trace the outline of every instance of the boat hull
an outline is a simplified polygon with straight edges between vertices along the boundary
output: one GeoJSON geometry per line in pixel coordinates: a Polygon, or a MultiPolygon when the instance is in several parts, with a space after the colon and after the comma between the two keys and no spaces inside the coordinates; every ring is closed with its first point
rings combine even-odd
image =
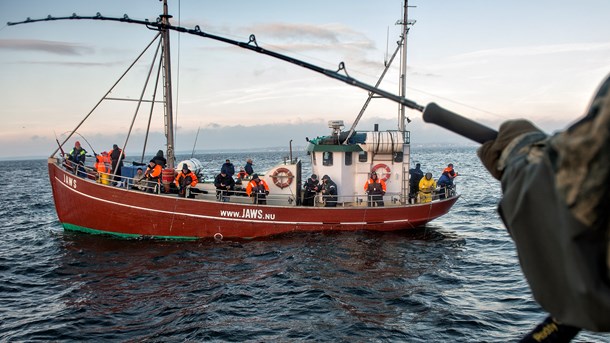
{"type": "Polygon", "coordinates": [[[253,238],[293,232],[331,231],[335,230],[352,231],[359,230],[390,231],[410,229],[422,226],[434,219],[447,213],[459,197],[455,197],[426,204],[379,207],[341,207],[331,208],[315,207],[258,205],[180,198],[172,196],[163,196],[109,186],[80,178],[62,168],[51,158],[48,163],[49,175],[58,217],[65,229],[130,237],[150,237],[175,239],[222,238],[253,238]]]}

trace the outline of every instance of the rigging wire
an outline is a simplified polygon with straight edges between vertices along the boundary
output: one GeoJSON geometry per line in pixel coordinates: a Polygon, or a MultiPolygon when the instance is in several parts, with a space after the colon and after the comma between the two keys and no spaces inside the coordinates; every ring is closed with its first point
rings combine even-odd
{"type": "MultiPolygon", "coordinates": [[[[92,114],[107,97],[131,69],[135,65],[154,42],[157,39],[161,36],[161,33],[158,33],[132,63],[124,72],[120,77],[107,92],[98,102],[77,125],[72,132],[76,132],[83,124],[92,114]]],[[[72,133],[65,138],[65,140],[59,145],[62,146],[72,137],[72,133]]],[[[51,157],[55,156],[55,154],[59,151],[59,147],[54,150],[50,156],[51,157]]]]}
{"type": "Polygon", "coordinates": [[[149,115],[143,147],[140,163],[143,163],[149,135],[150,129],[154,108],[158,88],[160,81],[162,70],[162,61],[163,57],[161,56],[158,61],[158,67],[154,90],[152,94],[152,102],[149,115]]]}
{"type": "MultiPolygon", "coordinates": [[[[146,92],[147,87],[148,87],[151,75],[154,69],[155,63],[160,50],[162,41],[160,40],[154,54],[153,59],[148,72],[141,94],[130,125],[125,142],[122,149],[123,154],[126,148],[136,119],[141,105],[146,92]]],[[[115,176],[120,164],[118,162],[113,171],[112,169],[112,179],[115,176]]]]}

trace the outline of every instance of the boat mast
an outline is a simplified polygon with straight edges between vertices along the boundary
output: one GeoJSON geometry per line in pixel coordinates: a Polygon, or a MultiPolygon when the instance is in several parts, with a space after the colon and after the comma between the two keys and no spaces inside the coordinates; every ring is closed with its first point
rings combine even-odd
{"type": "MultiPolygon", "coordinates": [[[[403,134],[403,155],[406,155],[406,160],[402,167],[402,173],[401,198],[401,202],[406,203],[408,196],[410,184],[410,176],[409,172],[410,166],[410,143],[405,126],[405,119],[410,122],[406,115],[406,105],[399,103],[399,115],[398,130],[403,134]]],[[[408,0],[404,0],[403,16],[402,20],[397,21],[397,25],[402,25],[402,31],[401,38],[399,42],[402,46],[401,53],[401,58],[399,93],[401,97],[406,97],[406,83],[407,61],[407,35],[409,30],[409,26],[414,24],[416,21],[409,21],[408,16],[408,0]]]]}
{"type": "MultiPolygon", "coordinates": [[[[400,80],[399,93],[401,97],[406,97],[406,82],[407,60],[407,36],[409,29],[409,25],[413,25],[414,21],[410,22],[408,18],[408,0],[404,0],[404,4],[403,17],[402,21],[398,21],[397,24],[402,26],[402,37],[401,41],[403,45],[401,53],[402,60],[401,61],[401,71],[400,80]]],[[[406,105],[402,104],[399,104],[399,131],[405,132],[406,105]]]]}
{"type": "Polygon", "coordinates": [[[174,139],[173,116],[173,111],[171,73],[170,42],[170,30],[166,27],[170,25],[169,20],[172,16],[168,14],[168,9],[167,0],[163,0],[163,14],[160,16],[162,25],[161,27],[163,46],[163,68],[165,77],[164,82],[165,112],[165,132],[167,143],[167,168],[174,168],[175,157],[174,152],[174,139]]]}

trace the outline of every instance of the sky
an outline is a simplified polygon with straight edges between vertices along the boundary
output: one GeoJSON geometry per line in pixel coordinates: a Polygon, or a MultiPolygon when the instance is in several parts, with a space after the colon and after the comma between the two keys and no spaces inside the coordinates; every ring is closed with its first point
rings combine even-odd
{"type": "MultiPolygon", "coordinates": [[[[409,18],[414,21],[407,39],[408,53],[407,98],[423,105],[432,102],[495,129],[509,119],[527,118],[549,134],[566,127],[584,114],[596,89],[610,71],[610,3],[606,0],[566,1],[410,0],[409,18]]],[[[8,26],[4,23],[55,16],[101,14],[105,16],[155,20],[162,10],[159,0],[50,1],[42,0],[0,1],[0,158],[48,156],[57,147],[56,136],[61,142],[92,109],[154,37],[155,33],[140,25],[102,21],[69,20],[8,26]]],[[[348,130],[367,97],[367,92],[282,61],[194,35],[172,33],[172,69],[177,127],[176,151],[254,149],[282,146],[306,146],[305,138],[329,134],[328,120],[343,120],[348,130]]],[[[348,75],[373,86],[384,69],[384,59],[394,51],[401,30],[396,22],[402,18],[402,0],[222,1],[181,0],[168,3],[173,25],[194,28],[197,24],[202,31],[244,42],[254,33],[259,46],[335,71],[344,61],[348,75]]],[[[88,142],[83,147],[99,152],[127,142],[126,153],[140,153],[151,108],[144,106],[136,113],[137,101],[104,101],[66,144],[69,151],[75,139],[88,142]],[[133,121],[132,135],[126,138],[133,121]]],[[[467,139],[422,121],[420,112],[408,110],[412,144],[470,144],[467,139]]],[[[376,123],[383,130],[397,129],[397,103],[375,98],[356,129],[371,130],[376,123]]],[[[111,97],[139,99],[152,58],[150,51],[112,91],[111,97]]],[[[147,150],[153,152],[163,148],[163,118],[157,108],[153,113],[147,150]]],[[[398,60],[395,61],[380,88],[398,95],[398,60]]]]}

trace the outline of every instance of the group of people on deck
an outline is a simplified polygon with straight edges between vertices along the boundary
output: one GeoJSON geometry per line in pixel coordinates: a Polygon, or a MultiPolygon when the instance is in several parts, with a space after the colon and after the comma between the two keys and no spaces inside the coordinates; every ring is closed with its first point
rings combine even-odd
{"type": "Polygon", "coordinates": [[[224,202],[229,201],[229,196],[233,194],[236,189],[236,186],[243,184],[243,180],[248,182],[245,188],[245,194],[253,199],[254,204],[266,204],[267,196],[269,193],[269,186],[264,180],[260,178],[258,174],[254,172],[253,163],[252,159],[247,159],[245,166],[241,168],[239,172],[235,175],[235,167],[228,158],[221,167],[220,173],[215,177],[214,182],[216,189],[216,195],[218,199],[224,202]]]}
{"type": "MultiPolygon", "coordinates": [[[[409,203],[424,203],[431,202],[433,194],[437,193],[440,199],[444,199],[453,187],[453,179],[459,175],[454,171],[453,164],[449,164],[444,170],[437,183],[432,177],[432,173],[428,172],[424,174],[419,163],[417,163],[415,168],[410,169],[410,182],[409,203]],[[440,186],[440,190],[436,189],[440,186]]],[[[324,207],[333,207],[337,206],[337,186],[326,174],[320,183],[316,174],[312,174],[303,185],[303,206],[315,206],[315,201],[318,193],[323,194],[324,207]]],[[[364,185],[364,191],[367,195],[367,205],[370,207],[380,207],[384,206],[384,202],[383,197],[386,193],[387,187],[385,180],[380,178],[376,172],[371,172],[367,180],[364,185]]]]}
{"type": "MultiPolygon", "coordinates": [[[[222,201],[228,201],[230,196],[236,191],[236,185],[241,185],[244,180],[248,182],[244,189],[247,196],[252,197],[255,204],[266,204],[269,193],[269,185],[254,172],[252,159],[247,159],[245,166],[236,174],[234,165],[227,158],[214,180],[217,198],[222,201]]],[[[437,181],[432,178],[432,173],[422,171],[420,163],[417,163],[415,168],[410,169],[409,190],[409,203],[429,203],[436,194],[440,200],[451,194],[453,187],[453,179],[459,175],[453,168],[453,164],[448,164],[437,181]]],[[[316,195],[321,194],[325,207],[336,207],[338,199],[337,184],[326,174],[319,181],[316,174],[312,174],[303,185],[303,206],[315,206],[316,195]]],[[[149,162],[146,169],[138,168],[137,173],[134,177],[132,188],[152,193],[159,193],[163,188],[161,181],[163,171],[167,162],[163,155],[163,151],[159,150],[149,162]]],[[[95,155],[96,161],[94,166],[100,177],[100,181],[106,184],[121,185],[121,171],[125,154],[115,143],[112,149],[95,155]]],[[[383,199],[387,188],[385,180],[380,178],[376,172],[371,172],[363,188],[367,196],[367,204],[371,207],[381,207],[385,205],[383,199]]],[[[189,189],[193,190],[199,181],[197,176],[185,162],[175,177],[173,184],[181,197],[186,197],[189,189]]],[[[80,177],[87,177],[84,167],[87,152],[77,140],[73,149],[66,155],[67,167],[80,177]]]]}
{"type": "MultiPolygon", "coordinates": [[[[96,161],[93,166],[99,175],[115,175],[113,182],[120,182],[121,169],[123,165],[123,161],[125,155],[118,145],[114,144],[112,149],[95,155],[96,161]]],[[[82,147],[79,141],[76,141],[72,150],[64,157],[66,158],[68,167],[76,174],[81,177],[86,177],[87,175],[85,168],[84,169],[87,151],[82,147]]]]}
{"type": "Polygon", "coordinates": [[[436,182],[432,177],[432,173],[429,172],[423,173],[420,163],[417,163],[415,168],[410,169],[410,181],[409,203],[426,203],[431,202],[434,194],[438,194],[439,198],[444,200],[454,187],[453,179],[459,175],[455,172],[453,164],[450,163],[443,171],[440,178],[436,182]]]}
{"type": "MultiPolygon", "coordinates": [[[[236,185],[241,185],[244,181],[248,181],[245,190],[245,194],[254,198],[254,204],[266,204],[266,197],[269,193],[269,185],[255,173],[252,159],[249,158],[239,172],[235,175],[235,167],[228,158],[222,166],[220,172],[214,179],[218,200],[228,201],[228,196],[234,193],[236,185]]],[[[162,150],[159,150],[155,156],[149,161],[145,168],[137,168],[131,188],[152,193],[158,193],[163,190],[162,175],[167,163],[162,150]]],[[[95,155],[96,159],[94,167],[98,174],[100,182],[108,179],[113,175],[113,185],[120,185],[124,153],[115,143],[112,149],[95,155]]],[[[187,190],[196,186],[199,181],[197,176],[185,162],[175,177],[173,184],[178,191],[179,196],[183,197],[187,196],[187,190]]],[[[67,168],[82,177],[86,177],[85,164],[87,151],[83,149],[79,141],[76,141],[73,149],[65,157],[67,168]]],[[[111,181],[105,181],[106,185],[111,181]]]]}
{"type": "Polygon", "coordinates": [[[338,198],[337,185],[327,174],[323,176],[320,183],[316,174],[312,174],[303,185],[304,192],[302,206],[315,206],[315,198],[318,193],[322,194],[324,199],[324,207],[336,207],[338,198]]]}
{"type": "MultiPolygon", "coordinates": [[[[135,175],[133,188],[145,191],[149,193],[159,193],[162,189],[162,184],[161,182],[163,170],[166,166],[167,162],[163,154],[163,150],[159,150],[155,156],[148,162],[146,170],[142,170],[142,168],[138,168],[135,175]]],[[[182,187],[178,178],[182,175],[192,174],[191,179],[193,186],[197,183],[197,179],[196,175],[188,170],[188,166],[184,165],[181,171],[176,177],[175,182],[178,189],[182,191],[181,196],[185,196],[183,190],[188,185],[182,177],[182,187]]]]}

